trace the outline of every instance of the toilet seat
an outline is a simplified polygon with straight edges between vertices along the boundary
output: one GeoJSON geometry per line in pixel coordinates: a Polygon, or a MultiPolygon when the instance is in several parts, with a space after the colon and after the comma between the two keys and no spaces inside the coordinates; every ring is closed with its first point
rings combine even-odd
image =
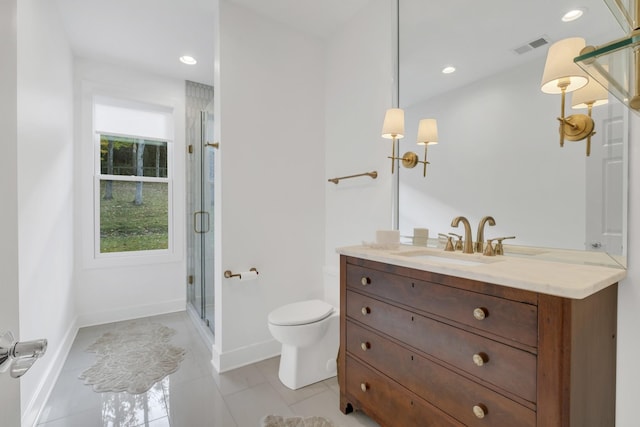
{"type": "Polygon", "coordinates": [[[272,311],[268,316],[268,322],[274,325],[286,326],[301,325],[317,322],[326,318],[334,312],[333,306],[321,300],[307,300],[286,305],[272,311]]]}

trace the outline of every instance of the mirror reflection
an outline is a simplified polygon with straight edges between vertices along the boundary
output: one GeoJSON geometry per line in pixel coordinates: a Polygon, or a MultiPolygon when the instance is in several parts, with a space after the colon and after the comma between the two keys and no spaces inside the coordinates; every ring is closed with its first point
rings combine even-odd
{"type": "MultiPolygon", "coordinates": [[[[451,227],[452,218],[462,215],[470,220],[474,234],[480,219],[490,214],[496,223],[485,228],[485,239],[516,235],[509,243],[517,245],[605,252],[622,260],[626,254],[626,198],[628,110],[611,95],[607,104],[593,107],[592,114],[596,132],[591,138],[591,153],[586,157],[586,140],[559,144],[559,118],[561,114],[561,96],[544,93],[541,87],[547,52],[553,43],[571,37],[583,37],[589,45],[600,45],[625,34],[602,0],[584,0],[578,3],[566,0],[531,0],[520,2],[508,0],[437,2],[399,0],[399,23],[400,107],[405,110],[405,136],[400,143],[400,155],[411,150],[422,157],[424,146],[416,144],[419,121],[428,118],[437,120],[438,144],[428,146],[428,166],[424,178],[422,165],[413,169],[400,168],[399,219],[401,235],[412,236],[414,228],[429,228],[431,237],[450,232],[463,234],[463,230],[451,227]],[[581,18],[564,22],[562,17],[575,8],[582,12],[581,18]],[[453,73],[443,73],[444,67],[456,67],[453,73]]],[[[572,93],[567,93],[566,115],[586,114],[587,110],[572,110],[572,93]]]]}

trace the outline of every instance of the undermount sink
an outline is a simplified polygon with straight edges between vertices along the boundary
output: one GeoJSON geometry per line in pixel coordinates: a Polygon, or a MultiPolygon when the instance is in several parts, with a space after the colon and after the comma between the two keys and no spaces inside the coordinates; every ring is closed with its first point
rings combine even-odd
{"type": "Polygon", "coordinates": [[[406,252],[398,252],[393,254],[396,255],[416,259],[438,263],[449,264],[461,266],[473,266],[484,265],[493,262],[493,260],[463,259],[458,257],[448,256],[445,254],[439,254],[432,251],[410,251],[406,252]]]}

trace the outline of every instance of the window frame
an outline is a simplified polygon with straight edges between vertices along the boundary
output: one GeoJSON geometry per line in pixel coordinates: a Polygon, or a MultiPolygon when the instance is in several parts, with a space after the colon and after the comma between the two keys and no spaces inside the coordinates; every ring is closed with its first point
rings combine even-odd
{"type": "Polygon", "coordinates": [[[184,185],[177,182],[179,161],[176,150],[176,143],[182,140],[176,132],[183,130],[184,123],[179,119],[179,114],[183,112],[183,104],[172,98],[163,99],[152,96],[143,96],[137,97],[120,91],[102,90],[88,82],[83,82],[83,106],[80,111],[82,124],[80,152],[82,176],[78,185],[82,190],[80,213],[83,232],[77,237],[82,251],[82,265],[86,268],[98,268],[179,262],[182,258],[183,244],[181,240],[184,236],[176,234],[176,221],[181,219],[181,213],[177,211],[180,200],[176,199],[176,185],[184,185]],[[163,141],[167,142],[167,178],[128,176],[115,176],[115,180],[142,181],[156,181],[168,182],[168,249],[100,253],[100,179],[110,179],[111,175],[102,174],[100,168],[100,134],[163,141]],[[131,102],[150,106],[150,111],[165,110],[174,124],[172,138],[157,138],[138,135],[129,135],[97,129],[94,115],[96,103],[105,98],[121,101],[126,104],[131,102]]]}
{"type": "Polygon", "coordinates": [[[173,140],[156,138],[137,135],[123,134],[94,129],[93,133],[94,145],[94,254],[95,259],[106,258],[114,258],[126,256],[142,256],[165,255],[173,252],[173,235],[172,231],[173,211],[172,201],[173,197],[173,140]],[[133,251],[109,252],[101,253],[101,235],[100,208],[101,200],[100,183],[105,180],[119,181],[126,182],[144,182],[167,183],[167,205],[168,240],[166,249],[141,250],[133,251]],[[101,167],[101,135],[138,139],[143,139],[147,141],[167,142],[167,177],[156,177],[129,175],[116,175],[102,174],[101,167]]]}

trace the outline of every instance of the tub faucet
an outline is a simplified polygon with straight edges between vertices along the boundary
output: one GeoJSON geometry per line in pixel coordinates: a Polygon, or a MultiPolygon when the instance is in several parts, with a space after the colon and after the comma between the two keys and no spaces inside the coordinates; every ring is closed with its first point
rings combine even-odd
{"type": "Polygon", "coordinates": [[[458,227],[459,223],[462,222],[464,226],[465,230],[465,239],[463,249],[463,253],[474,254],[473,245],[473,241],[471,229],[468,219],[462,216],[458,216],[452,220],[451,225],[453,227],[458,227]]]}
{"type": "Polygon", "coordinates": [[[475,244],[475,252],[479,253],[483,253],[484,245],[484,228],[487,221],[491,227],[496,225],[494,218],[491,216],[485,216],[480,220],[478,227],[477,236],[477,240],[475,244]]]}

